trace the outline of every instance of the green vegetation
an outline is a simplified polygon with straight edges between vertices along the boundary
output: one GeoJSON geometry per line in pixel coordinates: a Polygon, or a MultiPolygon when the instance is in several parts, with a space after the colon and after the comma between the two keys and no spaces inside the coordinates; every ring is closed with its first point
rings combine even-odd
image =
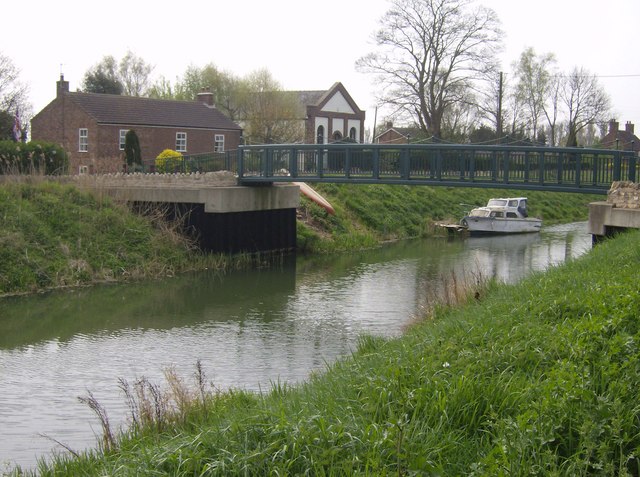
{"type": "Polygon", "coordinates": [[[156,172],[162,173],[185,172],[184,167],[184,158],[181,153],[170,149],[165,149],[156,157],[155,162],[156,172]]]}
{"type": "MultiPolygon", "coordinates": [[[[177,224],[168,224],[157,215],[143,218],[131,213],[122,205],[74,187],[46,181],[36,175],[28,179],[14,180],[9,177],[0,187],[0,294],[32,292],[55,287],[87,285],[95,282],[171,275],[188,270],[225,267],[232,265],[228,257],[207,255],[194,250],[190,241],[179,235],[177,224]]],[[[303,252],[322,253],[372,248],[384,241],[416,237],[441,233],[434,224],[438,221],[457,221],[468,207],[459,204],[485,204],[489,197],[514,194],[503,190],[368,185],[362,186],[323,184],[316,188],[334,204],[336,215],[330,216],[319,206],[304,199],[299,210],[298,232],[298,249],[303,252]]],[[[586,204],[601,197],[576,194],[529,192],[531,215],[543,216],[546,224],[586,219],[588,211],[586,204]]],[[[254,260],[249,257],[235,257],[233,266],[247,266],[254,260]]]]}
{"type": "Polygon", "coordinates": [[[167,276],[186,270],[225,267],[229,261],[218,255],[206,256],[193,249],[192,243],[177,233],[177,224],[168,224],[158,215],[144,218],[132,213],[124,206],[69,185],[35,179],[31,181],[10,181],[0,185],[0,295],[37,291],[49,288],[85,285],[95,282],[167,276]]]}
{"type": "Polygon", "coordinates": [[[128,435],[115,438],[106,432],[102,450],[72,458],[57,457],[51,466],[40,464],[40,475],[541,475],[638,475],[640,471],[640,409],[636,395],[640,385],[640,300],[637,265],[640,261],[640,233],[632,232],[606,242],[584,257],[544,273],[534,274],[517,285],[489,284],[481,288],[469,287],[467,295],[476,296],[455,306],[435,306],[429,319],[414,325],[403,337],[390,340],[365,337],[351,357],[331,365],[327,371],[294,388],[275,383],[271,391],[260,395],[241,391],[203,392],[203,372],[196,372],[196,388],[189,396],[173,376],[169,380],[174,412],[166,412],[167,401],[147,382],[134,389],[124,383],[135,424],[128,435]],[[130,404],[132,395],[137,395],[142,406],[130,404]]]}
{"type": "Polygon", "coordinates": [[[68,161],[68,157],[63,148],[56,144],[40,141],[31,141],[27,143],[17,142],[9,140],[0,141],[0,175],[22,173],[29,174],[34,173],[50,175],[55,174],[61,174],[66,172],[68,161]]]}
{"type": "Polygon", "coordinates": [[[440,222],[457,223],[473,206],[485,205],[489,198],[524,195],[529,198],[530,215],[542,218],[546,225],[588,220],[588,202],[603,200],[603,196],[580,194],[534,191],[516,192],[512,190],[498,189],[381,185],[357,185],[313,184],[314,188],[327,198],[336,210],[336,216],[330,216],[322,208],[304,198],[299,216],[304,224],[298,227],[299,249],[303,251],[322,252],[372,247],[383,241],[427,236],[442,233],[436,225],[440,222]]]}

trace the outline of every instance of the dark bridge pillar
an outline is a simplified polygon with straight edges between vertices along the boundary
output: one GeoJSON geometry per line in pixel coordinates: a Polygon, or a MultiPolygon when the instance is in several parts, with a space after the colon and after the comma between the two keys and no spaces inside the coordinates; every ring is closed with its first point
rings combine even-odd
{"type": "Polygon", "coordinates": [[[257,211],[222,213],[205,213],[203,204],[192,204],[192,208],[186,219],[185,224],[197,239],[200,248],[206,251],[225,253],[233,253],[271,251],[286,251],[295,249],[296,241],[296,209],[280,209],[257,211]]]}

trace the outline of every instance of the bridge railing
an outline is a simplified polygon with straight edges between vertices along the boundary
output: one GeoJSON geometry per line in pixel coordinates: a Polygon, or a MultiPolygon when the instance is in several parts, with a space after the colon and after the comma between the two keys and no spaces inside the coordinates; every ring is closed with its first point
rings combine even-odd
{"type": "Polygon", "coordinates": [[[618,180],[637,180],[637,156],[634,152],[601,149],[506,146],[487,146],[447,144],[398,145],[359,144],[296,145],[275,145],[241,146],[238,161],[238,174],[240,183],[305,181],[309,182],[370,183],[496,187],[605,193],[610,187],[612,182],[618,180]]]}

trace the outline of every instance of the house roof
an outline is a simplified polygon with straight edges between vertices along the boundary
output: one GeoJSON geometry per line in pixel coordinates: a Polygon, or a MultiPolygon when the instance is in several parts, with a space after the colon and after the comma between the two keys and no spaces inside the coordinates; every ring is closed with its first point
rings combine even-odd
{"type": "Polygon", "coordinates": [[[233,130],[238,130],[242,128],[228,118],[216,108],[197,101],[179,101],[93,93],[68,92],[65,96],[75,103],[99,123],[148,126],[183,127],[187,128],[233,130]]]}
{"type": "Polygon", "coordinates": [[[350,105],[354,111],[359,112],[361,111],[346,89],[341,82],[336,82],[327,90],[290,91],[286,93],[296,95],[298,103],[298,109],[297,113],[301,118],[305,118],[307,115],[307,106],[320,107],[324,106],[326,102],[338,92],[340,92],[344,98],[350,105]]]}

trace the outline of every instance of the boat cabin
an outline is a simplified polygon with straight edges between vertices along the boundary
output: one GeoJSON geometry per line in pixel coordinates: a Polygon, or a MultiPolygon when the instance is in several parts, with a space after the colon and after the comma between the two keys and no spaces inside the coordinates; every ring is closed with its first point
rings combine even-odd
{"type": "Polygon", "coordinates": [[[469,214],[469,217],[480,217],[503,218],[528,218],[527,203],[527,198],[521,197],[516,198],[498,198],[490,199],[485,207],[474,208],[469,214]]]}

